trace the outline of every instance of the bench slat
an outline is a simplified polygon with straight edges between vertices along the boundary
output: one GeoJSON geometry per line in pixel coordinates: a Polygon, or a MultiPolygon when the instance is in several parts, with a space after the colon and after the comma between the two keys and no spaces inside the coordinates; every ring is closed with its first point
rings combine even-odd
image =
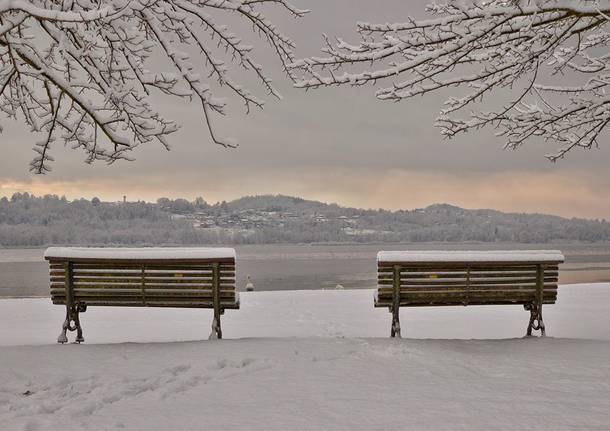
{"type": "MultiPolygon", "coordinates": [[[[513,293],[518,294],[521,292],[534,292],[537,290],[533,287],[525,286],[518,288],[512,288],[508,286],[504,286],[491,289],[483,289],[473,290],[462,287],[458,287],[447,289],[428,290],[423,290],[415,288],[409,289],[401,289],[400,294],[403,296],[407,296],[413,293],[424,295],[428,295],[431,297],[446,294],[453,292],[462,292],[466,295],[468,292],[493,295],[494,293],[501,292],[507,296],[513,293]]],[[[393,293],[385,291],[378,291],[377,294],[380,297],[389,298],[393,298],[393,293]]],[[[543,292],[557,292],[557,287],[544,289],[543,292]]]]}
{"type": "MultiPolygon", "coordinates": [[[[503,265],[496,264],[494,267],[473,265],[463,264],[448,263],[447,266],[436,263],[431,263],[426,266],[412,266],[408,264],[398,265],[400,269],[401,277],[413,275],[414,276],[420,275],[435,274],[453,275],[454,274],[465,274],[469,271],[472,274],[478,274],[533,273],[537,273],[537,264],[531,264],[523,266],[503,265]]],[[[393,266],[389,267],[377,266],[379,276],[393,273],[393,266]]],[[[558,265],[543,265],[545,272],[558,272],[558,265]]]]}
{"type": "MultiPolygon", "coordinates": [[[[433,276],[440,279],[463,278],[467,276],[467,271],[453,272],[448,273],[441,271],[427,271],[423,272],[401,272],[401,279],[412,279],[429,278],[433,276]]],[[[485,278],[508,277],[537,277],[537,271],[530,270],[528,271],[502,271],[500,272],[470,271],[470,278],[485,278]]],[[[393,273],[378,273],[378,279],[383,280],[393,280],[393,273]]],[[[545,276],[553,276],[557,277],[559,275],[558,271],[544,271],[545,276]]]]}
{"type": "MultiPolygon", "coordinates": [[[[212,279],[199,277],[187,278],[180,277],[176,278],[152,278],[146,277],[142,279],[142,277],[103,278],[79,277],[73,279],[74,284],[92,283],[99,284],[130,283],[134,283],[141,284],[143,280],[145,285],[154,284],[166,284],[170,285],[175,284],[191,284],[212,285],[212,279]]],[[[235,278],[220,278],[221,284],[235,284],[235,278]]],[[[64,278],[52,277],[50,282],[56,284],[64,283],[64,278]]]]}
{"type": "MultiPolygon", "coordinates": [[[[152,298],[156,300],[170,300],[188,298],[206,298],[211,300],[213,295],[211,292],[193,291],[184,290],[183,291],[167,293],[169,292],[147,292],[143,295],[136,290],[127,290],[113,291],[111,295],[106,292],[86,291],[80,291],[76,290],[73,297],[78,300],[85,301],[92,298],[117,298],[117,299],[129,297],[136,298],[146,301],[152,298]]],[[[234,303],[236,297],[235,292],[222,292],[220,295],[221,301],[233,301],[234,303]]],[[[58,299],[61,298],[65,299],[65,294],[57,294],[53,296],[58,299]]]]}
{"type": "MultiPolygon", "coordinates": [[[[144,305],[141,299],[139,300],[108,299],[100,298],[90,298],[87,303],[88,306],[110,306],[133,307],[141,307],[145,306],[154,307],[181,308],[205,308],[209,309],[213,308],[213,303],[210,301],[170,301],[166,302],[156,301],[148,301],[144,305]]],[[[224,309],[239,309],[239,302],[221,302],[221,307],[224,309]]],[[[53,304],[60,305],[65,305],[65,300],[53,299],[53,304]]]]}
{"type": "MultiPolygon", "coordinates": [[[[89,296],[84,298],[80,298],[79,301],[86,301],[87,305],[103,302],[108,303],[112,302],[118,305],[125,302],[138,303],[142,306],[146,306],[152,303],[158,304],[165,303],[167,304],[179,302],[183,303],[190,302],[197,302],[203,304],[208,304],[212,309],[213,303],[213,297],[189,296],[179,296],[168,298],[162,298],[150,297],[144,298],[134,295],[114,295],[112,296],[89,296]]],[[[229,298],[220,298],[220,306],[224,308],[228,308],[237,302],[235,297],[229,298]]],[[[53,303],[65,304],[66,299],[61,297],[57,297],[53,299],[53,303]]]]}
{"type": "MultiPolygon", "coordinates": [[[[432,300],[441,297],[463,296],[476,297],[486,297],[490,298],[501,297],[525,297],[525,296],[533,298],[536,293],[536,290],[506,290],[484,291],[471,291],[455,289],[457,290],[445,291],[441,291],[434,293],[418,291],[415,290],[406,292],[401,292],[401,298],[428,298],[432,300]]],[[[377,298],[381,300],[390,300],[394,297],[389,294],[378,293],[377,298]]],[[[544,291],[543,295],[551,296],[557,294],[557,290],[552,290],[551,289],[544,291]]]]}
{"type": "MultiPolygon", "coordinates": [[[[471,300],[508,300],[506,301],[517,300],[530,301],[534,298],[535,292],[521,291],[512,291],[508,294],[502,291],[496,292],[486,291],[488,292],[477,292],[455,291],[453,292],[443,292],[436,295],[430,295],[429,292],[409,292],[400,298],[401,303],[418,302],[432,302],[436,301],[457,302],[462,302],[467,298],[471,300]]],[[[544,299],[553,299],[557,296],[557,291],[545,291],[543,294],[544,299]]],[[[391,297],[378,296],[378,300],[391,302],[391,297]]]]}
{"type": "MultiPolygon", "coordinates": [[[[501,290],[505,291],[518,290],[537,290],[535,285],[520,284],[518,285],[509,284],[501,285],[493,285],[469,287],[465,284],[462,285],[448,286],[435,285],[437,286],[407,286],[405,287],[401,286],[400,290],[401,294],[411,291],[429,292],[433,294],[440,292],[455,290],[474,291],[492,291],[501,290]]],[[[380,294],[392,295],[394,290],[390,287],[381,287],[376,290],[380,294]]],[[[544,291],[557,289],[558,285],[554,283],[544,284],[544,291]]]]}
{"type": "MultiPolygon", "coordinates": [[[[81,301],[85,301],[88,303],[92,300],[101,300],[126,301],[139,301],[140,303],[152,301],[158,302],[163,301],[167,302],[178,301],[184,301],[189,299],[198,300],[204,300],[212,302],[212,294],[204,294],[204,292],[194,293],[185,292],[180,294],[165,295],[147,295],[143,296],[135,292],[118,291],[111,294],[113,295],[92,292],[83,294],[75,294],[75,298],[81,301]]],[[[235,302],[237,297],[234,293],[221,295],[221,304],[235,302]]],[[[54,295],[55,300],[65,301],[65,295],[54,295]]]]}
{"type": "MultiPolygon", "coordinates": [[[[532,302],[529,300],[487,300],[477,301],[474,300],[468,301],[467,306],[478,305],[525,305],[532,302]]],[[[426,307],[449,306],[464,306],[464,303],[456,301],[448,303],[446,302],[406,303],[401,302],[400,307],[426,307]]],[[[376,308],[387,308],[391,306],[392,302],[379,302],[374,304],[376,308]]],[[[554,304],[557,299],[544,299],[542,304],[554,304]]]]}
{"type": "Polygon", "coordinates": [[[498,269],[513,268],[517,269],[530,268],[539,264],[549,267],[558,267],[558,264],[563,262],[554,262],[520,261],[478,261],[474,262],[464,261],[452,261],[448,262],[438,261],[431,261],[427,262],[378,262],[378,268],[392,268],[398,264],[403,269],[411,269],[437,267],[446,270],[452,270],[468,267],[475,268],[492,269],[496,268],[498,269]]]}
{"type": "MultiPolygon", "coordinates": [[[[142,271],[133,271],[129,272],[114,272],[110,273],[84,272],[74,272],[71,278],[76,280],[81,279],[89,279],[93,278],[100,279],[129,278],[142,278],[142,271]]],[[[213,278],[212,274],[202,273],[175,272],[171,273],[159,273],[144,272],[144,278],[164,280],[165,279],[171,280],[184,279],[199,279],[212,280],[213,278]]],[[[65,273],[54,272],[49,275],[50,279],[57,281],[65,280],[65,273]]],[[[234,271],[228,271],[219,273],[220,278],[234,279],[236,275],[234,271]]]]}
{"type": "MultiPolygon", "coordinates": [[[[142,293],[142,287],[137,284],[130,284],[125,283],[125,284],[100,285],[88,284],[82,284],[74,285],[74,289],[87,289],[110,292],[125,289],[137,289],[142,293]]],[[[175,291],[186,288],[193,290],[212,291],[212,286],[200,285],[176,285],[175,287],[163,285],[154,285],[152,286],[145,286],[144,291],[164,289],[170,291],[174,290],[175,291]]],[[[233,285],[220,285],[220,290],[235,290],[233,285]]],[[[51,289],[54,291],[66,290],[59,285],[51,285],[51,289]]]]}
{"type": "MultiPolygon", "coordinates": [[[[402,286],[417,286],[440,285],[449,286],[456,285],[460,285],[468,283],[467,278],[449,280],[445,279],[430,278],[428,279],[423,279],[413,280],[401,279],[400,284],[402,286]]],[[[479,279],[470,280],[469,282],[470,286],[501,284],[536,284],[536,278],[495,278],[479,279]]],[[[392,280],[378,280],[378,286],[393,285],[392,280]]],[[[555,277],[545,277],[544,282],[556,282],[559,280],[555,277]]]]}

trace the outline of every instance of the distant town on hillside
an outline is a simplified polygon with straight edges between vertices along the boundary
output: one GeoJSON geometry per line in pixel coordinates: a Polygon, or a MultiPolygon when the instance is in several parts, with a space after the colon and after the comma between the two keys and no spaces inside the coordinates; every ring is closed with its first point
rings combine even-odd
{"type": "Polygon", "coordinates": [[[0,198],[0,247],[30,247],[52,245],[178,245],[351,242],[461,242],[465,241],[539,243],[566,241],[581,241],[594,242],[610,240],[610,224],[605,220],[568,219],[552,215],[509,213],[486,209],[476,210],[465,209],[446,204],[437,204],[419,209],[391,211],[349,208],[283,195],[248,196],[230,202],[208,203],[201,197],[194,200],[161,198],[155,203],[122,201],[118,202],[104,202],[97,198],[71,200],[53,195],[39,197],[26,193],[16,193],[11,197],[0,198]]]}

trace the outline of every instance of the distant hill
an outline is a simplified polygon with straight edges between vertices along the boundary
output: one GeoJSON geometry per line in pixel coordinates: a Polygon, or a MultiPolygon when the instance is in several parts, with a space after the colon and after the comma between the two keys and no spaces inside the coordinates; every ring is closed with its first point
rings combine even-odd
{"type": "Polygon", "coordinates": [[[237,210],[247,210],[251,209],[266,210],[270,211],[275,210],[298,210],[309,211],[319,209],[324,209],[330,207],[339,208],[336,204],[330,205],[317,201],[307,200],[302,198],[280,195],[262,195],[258,196],[246,196],[227,203],[230,209],[237,210]]]}
{"type": "Polygon", "coordinates": [[[109,245],[187,245],[231,243],[302,243],[325,242],[416,242],[433,241],[462,242],[466,241],[540,243],[563,241],[582,241],[593,242],[610,240],[610,224],[604,220],[571,219],[542,214],[506,213],[488,209],[469,210],[446,204],[437,204],[419,209],[393,211],[350,208],[282,195],[247,196],[233,201],[210,205],[201,198],[194,200],[160,198],[157,203],[135,202],[102,202],[98,199],[89,200],[81,199],[72,201],[53,195],[38,197],[25,193],[18,193],[9,198],[0,198],[0,247],[39,246],[54,244],[109,245]]]}

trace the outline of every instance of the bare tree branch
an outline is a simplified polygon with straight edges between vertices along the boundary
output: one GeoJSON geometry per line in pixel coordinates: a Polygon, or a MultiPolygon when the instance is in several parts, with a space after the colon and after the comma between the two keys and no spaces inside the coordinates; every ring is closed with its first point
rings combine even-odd
{"type": "MultiPolygon", "coordinates": [[[[610,122],[610,63],[609,45],[610,5],[609,0],[584,0],[570,1],[548,0],[479,0],[467,2],[455,0],[444,4],[430,4],[426,10],[435,17],[427,20],[407,19],[404,23],[386,24],[357,23],[361,39],[358,44],[349,44],[341,39],[332,44],[326,36],[325,56],[302,59],[289,65],[294,74],[302,73],[295,85],[304,89],[345,85],[380,85],[376,94],[379,99],[398,101],[434,92],[462,88],[460,95],[449,97],[436,123],[443,135],[450,138],[464,132],[488,126],[496,127],[497,135],[505,138],[507,148],[517,148],[533,137],[555,142],[559,148],[547,157],[554,162],[573,149],[594,147],[610,122]],[[472,112],[469,118],[454,118],[455,114],[503,89],[513,95],[508,103],[503,106],[472,112]],[[572,85],[556,85],[560,76],[572,85]]],[[[499,105],[494,98],[492,106],[499,105]]]]}
{"type": "Polygon", "coordinates": [[[165,118],[155,109],[152,97],[159,93],[180,99],[198,98],[202,107],[202,122],[208,129],[213,142],[226,147],[235,147],[233,143],[214,132],[213,114],[226,114],[226,101],[213,95],[212,84],[216,83],[243,101],[248,112],[251,106],[263,108],[264,102],[232,77],[232,72],[243,70],[253,74],[265,92],[279,99],[280,94],[253,55],[253,48],[221,22],[224,15],[234,15],[253,28],[253,35],[263,35],[284,66],[294,61],[292,40],[286,36],[256,8],[266,3],[281,8],[297,19],[306,13],[285,0],[9,0],[0,0],[0,110],[5,116],[23,121],[35,132],[45,137],[34,146],[36,156],[29,167],[33,173],[44,173],[50,170],[52,143],[58,140],[85,151],[88,164],[98,159],[109,163],[130,158],[129,153],[139,145],[156,141],[169,149],[168,136],[179,128],[177,122],[165,118]],[[165,70],[159,70],[160,56],[166,59],[165,70]]]}

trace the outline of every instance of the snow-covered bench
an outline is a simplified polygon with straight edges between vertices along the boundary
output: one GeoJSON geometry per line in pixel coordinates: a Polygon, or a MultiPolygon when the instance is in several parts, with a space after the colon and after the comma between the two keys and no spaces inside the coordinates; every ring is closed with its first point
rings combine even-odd
{"type": "Polygon", "coordinates": [[[542,314],[542,305],[555,303],[557,295],[558,271],[558,264],[565,260],[560,251],[544,251],[382,251],[378,253],[378,287],[375,298],[375,307],[388,307],[392,315],[391,337],[400,336],[399,307],[520,304],[530,311],[530,318],[526,334],[531,336],[532,330],[540,330],[542,336],[546,335],[542,314]]]}
{"type": "Polygon", "coordinates": [[[62,343],[67,342],[66,330],[77,331],[76,343],[84,341],[79,316],[89,306],[177,307],[196,308],[209,308],[215,310],[211,333],[218,338],[222,338],[220,318],[225,309],[239,309],[239,296],[235,289],[235,250],[230,248],[48,248],[45,253],[45,259],[49,261],[50,271],[50,291],[53,304],[66,305],[67,312],[58,341],[62,343]]]}

